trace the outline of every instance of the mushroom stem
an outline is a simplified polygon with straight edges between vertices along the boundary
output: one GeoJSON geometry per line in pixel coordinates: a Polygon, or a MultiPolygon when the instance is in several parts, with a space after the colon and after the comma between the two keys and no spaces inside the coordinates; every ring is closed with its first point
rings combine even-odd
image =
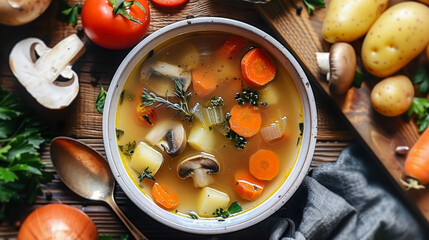
{"type": "Polygon", "coordinates": [[[322,74],[326,74],[328,73],[330,69],[329,56],[330,55],[329,52],[316,52],[316,57],[317,63],[319,67],[319,69],[322,74]]]}
{"type": "Polygon", "coordinates": [[[210,175],[208,175],[206,170],[204,169],[195,169],[193,179],[195,188],[196,187],[202,187],[210,185],[213,181],[213,177],[210,175]]]}

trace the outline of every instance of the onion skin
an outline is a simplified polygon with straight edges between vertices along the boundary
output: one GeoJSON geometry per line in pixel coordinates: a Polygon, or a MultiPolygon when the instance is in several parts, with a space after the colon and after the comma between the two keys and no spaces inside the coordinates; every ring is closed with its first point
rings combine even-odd
{"type": "Polygon", "coordinates": [[[72,239],[89,240],[98,239],[98,234],[95,225],[87,215],[81,211],[73,207],[63,204],[56,203],[54,204],[49,204],[41,207],[35,210],[26,218],[19,231],[17,238],[17,240],[26,240],[41,239],[45,240],[52,239],[72,239]]]}

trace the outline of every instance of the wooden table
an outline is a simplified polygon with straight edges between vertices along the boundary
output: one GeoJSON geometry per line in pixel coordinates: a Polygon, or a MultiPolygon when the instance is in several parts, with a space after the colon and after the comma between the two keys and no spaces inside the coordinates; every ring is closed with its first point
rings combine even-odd
{"type": "MultiPolygon", "coordinates": [[[[55,136],[72,136],[88,144],[104,155],[101,124],[102,120],[102,115],[98,113],[95,107],[95,100],[99,90],[99,81],[106,90],[117,67],[130,49],[119,51],[106,50],[91,43],[87,38],[82,39],[87,43],[87,52],[74,64],[73,69],[79,74],[80,92],[76,99],[68,108],[58,111],[48,110],[38,105],[35,101],[18,82],[10,71],[8,60],[8,56],[14,44],[20,40],[29,37],[37,37],[43,39],[47,45],[51,47],[64,38],[77,31],[77,29],[56,20],[55,15],[58,10],[54,1],[45,13],[35,21],[24,26],[16,27],[0,26],[0,83],[3,88],[17,93],[25,103],[37,116],[43,120],[55,136]]],[[[16,215],[17,219],[15,223],[1,223],[0,228],[0,239],[16,238],[19,223],[33,210],[39,206],[50,203],[60,202],[74,206],[82,210],[90,216],[97,226],[100,235],[118,236],[129,232],[107,205],[99,202],[88,201],[79,197],[70,191],[56,175],[54,180],[43,187],[44,195],[38,197],[35,205],[24,209],[16,215]],[[52,199],[46,197],[52,194],[52,199]]],[[[227,17],[240,20],[260,28],[278,38],[264,20],[250,3],[227,0],[191,0],[182,7],[171,9],[160,8],[149,3],[151,10],[151,24],[149,30],[149,34],[166,25],[189,17],[212,16],[227,17]]],[[[312,164],[312,168],[323,163],[336,160],[341,150],[356,138],[353,130],[347,127],[340,111],[317,87],[314,92],[316,98],[318,113],[318,129],[317,144],[312,164]]],[[[125,213],[149,239],[208,238],[210,236],[197,236],[180,232],[162,225],[138,209],[126,196],[118,186],[115,195],[118,204],[125,213]]],[[[46,142],[41,149],[41,156],[49,171],[55,171],[50,163],[49,146],[46,142]]],[[[70,4],[83,3],[83,0],[69,0],[70,4]]],[[[82,26],[79,18],[78,26],[82,26]]]]}

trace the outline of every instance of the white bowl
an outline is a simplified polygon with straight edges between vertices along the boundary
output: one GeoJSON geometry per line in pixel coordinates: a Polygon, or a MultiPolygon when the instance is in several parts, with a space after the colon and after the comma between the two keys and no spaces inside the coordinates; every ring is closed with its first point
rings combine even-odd
{"type": "Polygon", "coordinates": [[[105,103],[103,118],[103,137],[107,158],[111,169],[118,183],[128,197],[144,212],[158,221],[170,227],[187,232],[199,234],[220,234],[240,230],[253,225],[267,218],[283,206],[294,193],[301,183],[307,172],[311,162],[316,142],[317,124],[317,116],[315,102],[309,81],[301,67],[289,51],[276,40],[263,31],[245,23],[230,19],[214,17],[202,17],[182,21],[169,25],[149,35],[134,48],[121,63],[114,76],[110,85],[105,103]],[[126,81],[134,68],[145,55],[160,44],[181,34],[185,34],[200,31],[217,31],[239,35],[252,40],[262,47],[278,60],[288,70],[294,81],[300,95],[303,111],[304,124],[301,148],[293,169],[289,176],[270,198],[257,206],[243,213],[228,218],[224,221],[212,220],[194,220],[162,209],[140,191],[127,173],[121,160],[117,145],[115,129],[116,113],[121,92],[126,81]]]}

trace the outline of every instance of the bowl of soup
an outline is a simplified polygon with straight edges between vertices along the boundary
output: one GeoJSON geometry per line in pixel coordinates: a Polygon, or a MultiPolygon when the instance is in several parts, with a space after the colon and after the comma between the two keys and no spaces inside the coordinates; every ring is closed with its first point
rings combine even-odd
{"type": "Polygon", "coordinates": [[[117,69],[108,91],[103,114],[103,137],[107,159],[117,182],[129,198],[143,211],[163,224],[186,232],[202,234],[215,234],[231,232],[251,226],[265,219],[282,207],[294,193],[307,173],[315,149],[317,120],[315,103],[310,84],[300,65],[286,48],[268,34],[248,24],[234,20],[214,17],[203,17],[176,22],[161,29],[148,36],[129,53],[117,69]]]}

